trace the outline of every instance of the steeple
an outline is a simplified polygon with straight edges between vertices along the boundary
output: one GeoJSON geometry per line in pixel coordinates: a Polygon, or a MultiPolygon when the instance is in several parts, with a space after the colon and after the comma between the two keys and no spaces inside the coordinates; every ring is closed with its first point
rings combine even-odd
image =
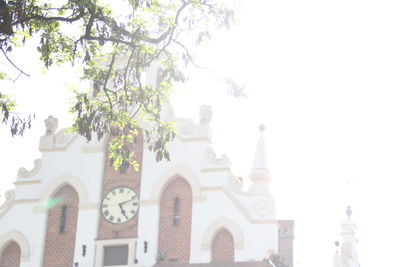
{"type": "Polygon", "coordinates": [[[264,195],[269,193],[268,184],[271,180],[268,168],[267,162],[267,158],[265,142],[263,135],[265,129],[265,125],[260,125],[259,130],[260,128],[261,135],[256,148],[256,151],[253,163],[253,167],[251,171],[249,176],[253,184],[250,187],[250,192],[252,193],[264,195]]]}
{"type": "Polygon", "coordinates": [[[347,218],[346,220],[342,222],[342,230],[341,234],[343,239],[343,244],[348,243],[354,244],[356,243],[355,234],[356,227],[355,223],[351,220],[352,211],[350,206],[348,206],[346,212],[347,218]]]}
{"type": "Polygon", "coordinates": [[[356,241],[355,235],[356,225],[351,219],[352,212],[351,207],[347,207],[346,214],[347,218],[342,224],[342,229],[341,233],[342,237],[341,254],[337,251],[336,253],[341,260],[341,265],[335,265],[337,260],[335,255],[334,263],[334,267],[360,267],[356,248],[357,244],[357,239],[356,241]]]}
{"type": "Polygon", "coordinates": [[[253,164],[253,170],[268,170],[267,163],[266,151],[264,138],[263,137],[263,133],[265,129],[265,127],[264,125],[260,125],[259,127],[261,134],[261,135],[256,148],[256,151],[253,164]]]}

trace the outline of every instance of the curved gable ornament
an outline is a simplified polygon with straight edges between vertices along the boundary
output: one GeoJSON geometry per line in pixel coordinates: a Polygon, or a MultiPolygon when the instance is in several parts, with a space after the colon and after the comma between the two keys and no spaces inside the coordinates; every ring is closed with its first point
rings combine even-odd
{"type": "Polygon", "coordinates": [[[180,177],[188,182],[191,187],[194,201],[201,199],[201,186],[198,177],[194,173],[184,166],[179,165],[173,167],[169,169],[158,179],[154,185],[148,198],[152,200],[157,203],[159,202],[162,194],[165,188],[169,183],[169,182],[178,177],[180,177]]]}
{"type": "Polygon", "coordinates": [[[195,130],[196,126],[194,122],[190,120],[188,120],[183,122],[182,123],[182,124],[177,126],[180,128],[180,131],[178,132],[184,136],[187,136],[193,134],[195,130]]]}
{"type": "Polygon", "coordinates": [[[216,220],[210,225],[207,228],[203,236],[202,240],[201,247],[203,251],[211,251],[213,241],[215,236],[220,230],[225,229],[231,233],[233,237],[234,241],[234,246],[235,250],[240,250],[244,248],[244,237],[243,233],[238,225],[234,221],[224,217],[216,220]]]}
{"type": "Polygon", "coordinates": [[[9,208],[13,205],[15,198],[15,192],[14,190],[10,190],[5,193],[5,200],[0,206],[0,217],[1,219],[2,215],[6,213],[9,208]]]}
{"type": "Polygon", "coordinates": [[[259,217],[264,217],[273,216],[275,213],[275,204],[272,198],[268,196],[269,197],[261,198],[260,198],[254,201],[252,210],[255,215],[259,217]]]}
{"type": "Polygon", "coordinates": [[[58,146],[62,147],[66,147],[77,135],[76,133],[69,133],[68,134],[67,129],[62,129],[56,133],[55,136],[55,141],[57,148],[58,146]]]}
{"type": "Polygon", "coordinates": [[[21,252],[21,262],[28,262],[30,258],[30,247],[28,239],[22,234],[20,232],[16,231],[10,231],[1,236],[0,237],[0,256],[2,253],[4,248],[6,248],[10,243],[14,241],[15,242],[20,246],[21,252]]]}
{"type": "Polygon", "coordinates": [[[27,169],[23,167],[18,170],[17,174],[18,178],[28,178],[33,176],[37,174],[41,167],[42,162],[41,159],[35,159],[34,161],[34,165],[33,169],[28,171],[27,169]]]}
{"type": "Polygon", "coordinates": [[[231,163],[228,157],[224,154],[223,154],[219,157],[218,158],[214,150],[213,150],[211,146],[207,147],[204,153],[206,161],[210,164],[213,165],[229,165],[230,167],[230,163],[231,163]]]}

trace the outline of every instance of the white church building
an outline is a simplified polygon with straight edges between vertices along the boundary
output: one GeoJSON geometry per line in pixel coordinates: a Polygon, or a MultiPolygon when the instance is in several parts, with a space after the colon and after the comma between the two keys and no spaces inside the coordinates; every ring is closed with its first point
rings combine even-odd
{"type": "Polygon", "coordinates": [[[212,113],[209,107],[203,106],[200,123],[195,123],[188,119],[175,118],[179,134],[170,146],[171,161],[156,162],[153,154],[144,147],[138,147],[135,153],[141,167],[139,172],[130,168],[126,171],[115,171],[110,165],[106,149],[107,140],[86,142],[84,138],[75,134],[64,134],[64,130],[56,131],[57,119],[50,116],[46,121],[46,134],[41,137],[39,148],[43,157],[35,160],[33,169],[19,168],[14,190],[6,192],[6,199],[0,208],[0,267],[19,266],[23,267],[118,266],[149,266],[160,265],[179,266],[185,264],[200,266],[222,262],[235,262],[237,266],[269,266],[269,255],[279,254],[285,264],[293,267],[293,221],[278,221],[275,215],[276,206],[268,186],[271,180],[266,163],[266,154],[263,136],[258,142],[253,167],[250,173],[251,184],[248,190],[243,189],[242,181],[231,172],[229,159],[224,155],[217,157],[212,147],[210,122],[212,113]]]}
{"type": "Polygon", "coordinates": [[[212,118],[211,106],[202,106],[200,113],[200,121],[196,123],[189,119],[175,117],[170,107],[164,112],[165,120],[174,120],[179,134],[169,146],[171,161],[157,162],[153,153],[148,150],[145,144],[137,146],[134,152],[141,169],[137,172],[132,168],[116,171],[111,167],[107,151],[107,139],[88,141],[75,133],[65,134],[65,129],[57,130],[58,120],[50,115],[46,122],[46,130],[40,141],[41,158],[34,160],[34,169],[19,168],[14,189],[5,193],[5,202],[0,205],[0,267],[46,267],[155,266],[274,266],[272,259],[281,258],[282,266],[293,267],[293,257],[294,222],[290,220],[277,220],[276,215],[276,205],[269,188],[271,180],[267,165],[264,139],[261,135],[255,148],[254,164],[249,176],[250,186],[244,187],[241,179],[232,173],[230,159],[224,155],[218,157],[212,147],[210,122],[212,118]]]}

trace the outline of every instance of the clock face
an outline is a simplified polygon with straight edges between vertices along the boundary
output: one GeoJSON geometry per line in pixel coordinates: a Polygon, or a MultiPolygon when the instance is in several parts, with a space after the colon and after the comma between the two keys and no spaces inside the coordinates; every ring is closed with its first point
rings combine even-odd
{"type": "Polygon", "coordinates": [[[110,191],[103,199],[101,208],[103,216],[108,222],[117,224],[121,224],[126,222],[133,218],[136,214],[138,210],[139,206],[139,200],[136,192],[131,189],[127,187],[117,187],[110,191]]]}

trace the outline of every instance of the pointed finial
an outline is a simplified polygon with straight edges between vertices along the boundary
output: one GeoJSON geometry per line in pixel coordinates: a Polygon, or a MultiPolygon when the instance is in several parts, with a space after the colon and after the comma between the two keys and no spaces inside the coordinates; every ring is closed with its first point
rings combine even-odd
{"type": "Polygon", "coordinates": [[[352,211],[350,206],[348,206],[346,212],[348,218],[350,221],[351,214],[352,216],[352,211]]]}
{"type": "Polygon", "coordinates": [[[263,194],[268,191],[267,185],[271,178],[269,174],[267,159],[266,147],[265,140],[263,136],[263,132],[265,129],[265,125],[260,125],[259,128],[261,134],[257,144],[253,163],[253,167],[250,174],[250,179],[254,182],[249,190],[250,191],[259,194],[259,193],[263,194]]]}
{"type": "Polygon", "coordinates": [[[268,169],[267,166],[267,159],[266,154],[265,141],[263,137],[263,133],[265,129],[265,127],[262,123],[259,127],[259,129],[261,133],[261,135],[256,148],[256,153],[254,159],[253,166],[253,170],[258,169],[268,169]]]}

